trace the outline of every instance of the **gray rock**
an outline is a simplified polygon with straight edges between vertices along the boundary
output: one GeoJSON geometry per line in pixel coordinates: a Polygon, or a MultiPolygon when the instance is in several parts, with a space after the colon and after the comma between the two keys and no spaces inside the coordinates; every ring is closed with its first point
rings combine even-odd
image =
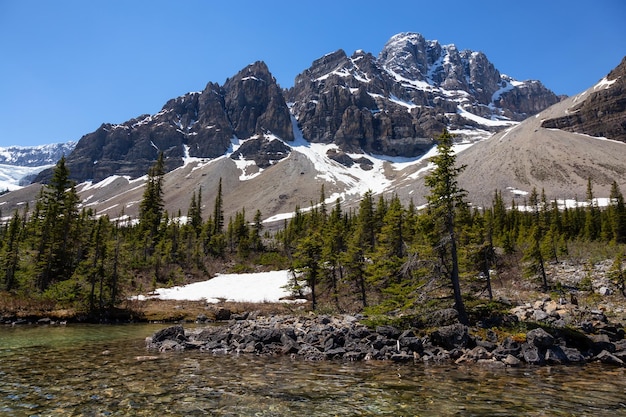
{"type": "Polygon", "coordinates": [[[525,362],[531,365],[538,365],[543,364],[544,360],[544,355],[542,355],[538,347],[525,342],[522,346],[522,355],[525,362]]]}
{"type": "Polygon", "coordinates": [[[521,363],[521,361],[519,359],[512,355],[508,354],[502,360],[502,361],[506,366],[515,367],[519,366],[521,363]]]}
{"type": "Polygon", "coordinates": [[[553,345],[555,341],[554,337],[541,328],[537,328],[527,332],[526,339],[528,343],[535,346],[539,348],[547,348],[553,345]]]}
{"type": "Polygon", "coordinates": [[[430,334],[431,341],[434,345],[443,347],[449,350],[456,348],[462,348],[467,347],[470,339],[469,336],[469,330],[467,326],[458,323],[453,325],[441,327],[430,334]]]}
{"type": "Polygon", "coordinates": [[[609,352],[605,350],[604,350],[597,355],[596,355],[594,359],[606,364],[618,365],[622,366],[624,365],[624,361],[623,361],[609,352]]]}
{"type": "Polygon", "coordinates": [[[569,359],[567,355],[560,346],[551,346],[546,350],[544,358],[545,362],[549,364],[563,364],[569,362],[569,359]]]}

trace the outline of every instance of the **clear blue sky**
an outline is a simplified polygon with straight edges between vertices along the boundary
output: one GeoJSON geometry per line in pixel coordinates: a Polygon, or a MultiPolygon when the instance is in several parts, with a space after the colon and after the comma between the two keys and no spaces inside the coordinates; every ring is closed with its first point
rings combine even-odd
{"type": "Polygon", "coordinates": [[[498,70],[519,80],[537,79],[558,94],[573,95],[593,85],[619,63],[626,52],[626,0],[606,0],[434,1],[356,1],[318,0],[314,1],[110,0],[0,0],[0,146],[45,144],[79,139],[105,122],[120,123],[142,114],[158,112],[167,100],[191,91],[201,91],[209,81],[223,84],[225,79],[256,60],[264,60],[282,87],[290,87],[296,75],[308,67],[318,57],[341,48],[351,55],[358,48],[377,55],[391,35],[407,31],[421,33],[427,39],[456,44],[458,48],[484,52],[498,70]]]}

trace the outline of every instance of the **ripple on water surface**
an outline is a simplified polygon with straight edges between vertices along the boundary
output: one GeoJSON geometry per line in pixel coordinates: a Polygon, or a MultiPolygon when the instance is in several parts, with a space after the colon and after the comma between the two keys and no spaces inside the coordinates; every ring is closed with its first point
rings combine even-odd
{"type": "Polygon", "coordinates": [[[387,362],[348,363],[334,362],[308,362],[287,357],[223,356],[202,352],[156,354],[144,350],[144,338],[164,326],[144,325],[128,326],[68,326],[64,328],[25,327],[19,330],[0,328],[0,414],[8,416],[193,416],[197,415],[246,416],[306,415],[311,416],[345,415],[360,416],[378,415],[497,416],[513,415],[592,416],[613,416],[626,412],[626,369],[598,365],[492,370],[475,367],[427,366],[420,364],[397,365],[387,362]]]}

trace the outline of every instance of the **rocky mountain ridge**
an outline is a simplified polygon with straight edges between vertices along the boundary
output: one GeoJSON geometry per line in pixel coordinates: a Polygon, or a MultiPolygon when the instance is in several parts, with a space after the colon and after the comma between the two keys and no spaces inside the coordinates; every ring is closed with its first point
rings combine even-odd
{"type": "Polygon", "coordinates": [[[597,84],[586,99],[579,101],[563,116],[543,121],[542,127],[561,129],[566,131],[583,133],[597,137],[604,137],[619,141],[626,142],[626,56],[620,64],[605,77],[601,82],[597,84]]]}
{"type": "MultiPolygon", "coordinates": [[[[95,134],[86,135],[86,145],[98,137],[108,156],[85,164],[91,170],[99,169],[100,180],[82,181],[77,188],[84,205],[112,218],[135,219],[143,191],[144,169],[117,171],[115,175],[105,176],[104,165],[132,167],[132,161],[149,166],[150,158],[140,159],[141,150],[131,146],[136,138],[155,156],[160,149],[167,155],[170,171],[165,175],[164,190],[165,208],[171,213],[186,213],[192,192],[202,189],[207,213],[219,181],[223,180],[225,219],[244,207],[249,214],[260,210],[267,224],[280,225],[299,208],[304,211],[319,199],[320,187],[324,184],[328,205],[340,198],[345,209],[356,206],[364,192],[370,190],[376,195],[397,195],[406,203],[424,204],[428,192],[423,179],[435,150],[432,137],[421,143],[415,137],[404,139],[399,136],[369,142],[341,132],[350,132],[351,115],[368,113],[355,104],[346,107],[339,123],[332,121],[333,113],[327,113],[325,129],[339,134],[324,136],[320,127],[316,142],[309,138],[315,126],[300,109],[296,87],[286,92],[277,88],[264,63],[257,63],[245,69],[221,86],[210,83],[203,92],[192,93],[170,101],[159,114],[139,118],[121,125],[106,125],[95,134]],[[126,163],[110,159],[111,150],[124,143],[130,147],[125,152],[126,163]],[[200,136],[222,147],[212,156],[204,156],[200,136]],[[386,144],[404,151],[385,155],[371,151],[386,144]],[[119,144],[111,139],[107,130],[126,135],[130,139],[119,144]],[[178,133],[180,141],[168,146],[166,132],[178,133]],[[264,94],[266,107],[258,107],[255,94],[264,94]],[[198,109],[212,107],[217,110],[210,118],[198,109]],[[402,156],[405,149],[410,155],[419,145],[424,147],[414,156],[402,156]],[[228,116],[227,108],[238,109],[228,116]]],[[[560,199],[562,204],[584,204],[587,181],[592,178],[595,196],[606,198],[613,180],[626,191],[626,172],[623,159],[626,143],[541,126],[545,121],[571,114],[573,107],[590,98],[593,91],[616,88],[620,83],[602,81],[585,92],[558,102],[541,112],[520,122],[476,115],[463,107],[467,102],[457,102],[456,113],[441,113],[432,121],[450,127],[457,137],[458,164],[467,166],[459,178],[459,185],[468,191],[469,201],[477,206],[489,206],[495,189],[502,191],[505,201],[515,200],[520,206],[533,187],[545,191],[548,199],[560,199]],[[447,125],[451,120],[465,118],[466,125],[447,125]],[[494,135],[489,130],[503,129],[494,135]]],[[[334,98],[364,99],[387,105],[383,110],[372,112],[373,121],[388,117],[393,121],[391,132],[402,132],[400,119],[433,110],[425,106],[410,108],[394,94],[387,101],[366,89],[372,85],[342,88],[337,82],[361,82],[365,75],[338,76],[337,63],[353,62],[340,51],[323,57],[299,77],[318,96],[308,105],[315,110],[321,102],[335,106],[334,98]],[[322,89],[320,82],[337,78],[322,89]],[[398,104],[402,109],[394,111],[394,103],[398,104]]],[[[0,197],[3,213],[9,213],[27,203],[32,207],[41,185],[35,184],[0,197]]],[[[359,60],[380,66],[373,56],[358,52],[359,60]]],[[[369,84],[376,85],[381,79],[372,77],[369,84]]],[[[417,90],[407,87],[407,91],[415,95],[417,90]]]]}
{"type": "MultiPolygon", "coordinates": [[[[266,136],[273,135],[287,144],[294,139],[291,118],[295,118],[305,139],[313,143],[337,144],[338,149],[333,158],[353,165],[346,152],[363,152],[398,157],[415,157],[423,154],[434,145],[433,139],[446,127],[463,140],[482,139],[559,101],[558,97],[537,81],[519,82],[499,73],[482,52],[458,51],[454,45],[441,45],[436,41],[427,41],[417,33],[402,33],[391,38],[377,57],[359,50],[350,59],[341,49],[314,61],[311,67],[297,76],[294,87],[286,91],[280,88],[264,62],[253,63],[225,82],[223,86],[211,82],[200,92],[189,93],[167,102],[157,114],[140,116],[121,124],[104,124],[95,131],[82,137],[67,161],[73,179],[79,182],[88,180],[99,181],[112,175],[125,175],[135,179],[145,174],[160,152],[165,154],[168,171],[181,166],[186,156],[213,159],[224,155],[258,162],[265,167],[272,163],[272,146],[266,136]],[[232,155],[232,142],[254,141],[240,148],[238,154],[232,155]]],[[[46,170],[35,181],[45,182],[52,173],[46,170]]],[[[282,156],[290,150],[281,146],[276,155],[282,156]]]]}

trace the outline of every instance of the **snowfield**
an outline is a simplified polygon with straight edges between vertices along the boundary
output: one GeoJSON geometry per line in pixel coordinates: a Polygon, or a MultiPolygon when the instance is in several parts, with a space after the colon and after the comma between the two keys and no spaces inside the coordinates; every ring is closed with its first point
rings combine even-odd
{"type": "Polygon", "coordinates": [[[173,300],[205,300],[209,303],[217,303],[222,301],[259,303],[266,302],[293,302],[285,299],[293,294],[287,289],[291,276],[291,272],[287,270],[244,274],[218,274],[210,280],[169,288],[160,288],[147,295],[139,295],[131,298],[141,300],[150,299],[173,300]]]}

